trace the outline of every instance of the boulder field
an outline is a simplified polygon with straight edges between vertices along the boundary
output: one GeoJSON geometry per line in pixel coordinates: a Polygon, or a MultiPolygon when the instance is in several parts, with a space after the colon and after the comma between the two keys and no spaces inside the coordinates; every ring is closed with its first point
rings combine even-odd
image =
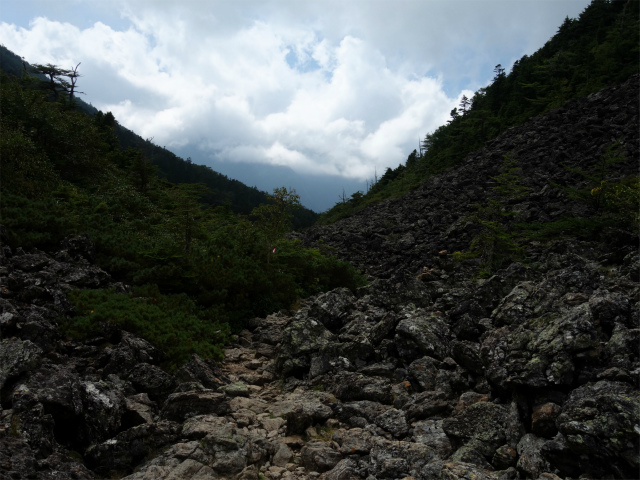
{"type": "Polygon", "coordinates": [[[491,196],[506,155],[515,161],[527,193],[505,205],[517,222],[552,221],[565,216],[590,216],[592,207],[572,199],[561,186],[577,186],[585,180],[574,171],[595,169],[614,141],[627,161],[612,166],[611,179],[639,172],[638,75],[621,85],[614,86],[509,130],[457,166],[434,177],[406,196],[376,205],[330,226],[318,226],[294,235],[308,245],[327,245],[370,277],[368,285],[357,290],[338,289],[303,300],[297,308],[254,320],[227,346],[223,364],[195,356],[171,375],[161,369],[162,351],[126,331],[106,327],[100,336],[81,342],[70,341],[57,328],[60,317],[74,314],[65,294],[73,288],[126,288],[92,263],[93,245],[87,236],[68,237],[57,252],[1,248],[0,257],[0,479],[302,479],[348,480],[355,479],[532,480],[638,478],[640,466],[640,259],[637,236],[610,228],[593,241],[563,236],[548,240],[521,239],[524,255],[510,259],[494,271],[478,276],[480,260],[453,253],[467,251],[480,232],[472,213],[491,196]]]}

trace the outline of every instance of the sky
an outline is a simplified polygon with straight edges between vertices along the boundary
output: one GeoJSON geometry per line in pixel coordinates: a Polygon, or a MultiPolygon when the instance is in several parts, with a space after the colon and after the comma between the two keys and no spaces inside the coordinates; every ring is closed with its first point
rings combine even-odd
{"type": "Polygon", "coordinates": [[[181,156],[266,191],[283,186],[296,189],[304,205],[321,213],[335,204],[342,195],[365,189],[368,181],[403,162],[425,135],[444,123],[463,97],[490,83],[497,63],[509,71],[514,61],[541,48],[567,17],[576,18],[591,1],[585,0],[321,0],[0,0],[0,43],[30,63],[51,63],[66,69],[79,65],[79,89],[86,94],[82,98],[104,112],[111,111],[120,124],[181,156]]]}

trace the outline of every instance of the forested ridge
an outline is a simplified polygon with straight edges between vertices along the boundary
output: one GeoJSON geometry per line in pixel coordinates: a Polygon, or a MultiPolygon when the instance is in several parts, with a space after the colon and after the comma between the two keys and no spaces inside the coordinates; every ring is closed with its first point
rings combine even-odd
{"type": "Polygon", "coordinates": [[[495,66],[493,81],[488,85],[478,90],[472,98],[463,97],[459,106],[453,109],[449,121],[424,137],[419,150],[415,150],[395,169],[388,168],[381,177],[371,182],[367,192],[357,192],[349,198],[344,198],[319,218],[320,224],[328,224],[362,209],[367,205],[400,196],[416,188],[426,179],[441,172],[462,161],[468,154],[481,148],[489,141],[508,129],[521,124],[535,116],[561,106],[570,100],[586,96],[607,86],[621,82],[639,71],[640,47],[639,4],[637,0],[595,0],[575,19],[566,18],[554,36],[541,48],[530,56],[525,55],[514,64],[508,75],[502,65],[495,66]]]}
{"type": "MultiPolygon", "coordinates": [[[[239,181],[228,177],[204,165],[197,164],[190,158],[182,159],[166,148],[155,144],[152,139],[144,139],[134,132],[121,125],[110,113],[101,112],[76,94],[74,100],[76,108],[98,118],[99,123],[106,123],[112,126],[121,149],[134,149],[141,152],[146,160],[153,165],[158,176],[174,183],[204,183],[208,190],[202,198],[202,202],[215,206],[226,205],[236,213],[249,214],[253,208],[268,201],[268,194],[253,187],[248,186],[239,181]]],[[[21,77],[27,73],[42,80],[39,88],[50,91],[52,79],[47,76],[46,72],[65,70],[53,65],[31,65],[0,44],[0,68],[5,72],[16,77],[21,77]]],[[[294,209],[292,220],[294,228],[305,228],[314,223],[318,217],[316,213],[304,207],[294,209]]],[[[82,76],[76,69],[77,79],[82,76]]],[[[64,76],[58,76],[64,82],[64,76]]]]}

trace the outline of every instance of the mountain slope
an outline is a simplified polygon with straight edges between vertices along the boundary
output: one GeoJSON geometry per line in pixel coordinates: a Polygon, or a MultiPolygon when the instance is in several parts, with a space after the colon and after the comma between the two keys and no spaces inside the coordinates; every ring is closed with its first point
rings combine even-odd
{"type": "Polygon", "coordinates": [[[503,132],[551,109],[559,107],[570,100],[586,96],[610,85],[618,84],[640,69],[640,6],[636,0],[607,1],[595,0],[581,14],[578,19],[566,19],[557,32],[545,45],[533,54],[517,60],[508,75],[500,64],[496,66],[492,83],[478,90],[472,98],[463,98],[459,108],[454,109],[448,122],[426,135],[419,152],[413,151],[404,163],[393,169],[387,169],[378,182],[364,194],[338,204],[320,217],[320,222],[329,223],[361,209],[368,204],[399,196],[419,186],[425,178],[443,171],[464,159],[467,154],[483,147],[485,143],[503,132]]]}
{"type": "MultiPolygon", "coordinates": [[[[455,167],[434,177],[404,198],[381,203],[328,227],[315,227],[301,236],[361,265],[371,276],[369,284],[353,291],[341,287],[300,301],[298,308],[251,320],[226,351],[224,366],[196,355],[170,375],[161,369],[163,352],[113,323],[86,340],[69,340],[58,328],[77,318],[63,292],[79,287],[124,287],[91,263],[92,245],[84,235],[68,238],[54,255],[5,247],[1,250],[0,329],[0,475],[10,478],[242,479],[277,478],[456,480],[635,478],[639,469],[637,423],[640,363],[640,255],[638,251],[638,74],[626,82],[560,108],[505,133],[455,167]],[[495,263],[473,244],[483,234],[502,249],[495,263]],[[588,179],[575,168],[602,174],[588,179]]],[[[137,298],[149,308],[155,307],[156,297],[137,298]]]]}
{"type": "Polygon", "coordinates": [[[586,98],[571,102],[523,125],[511,129],[487,144],[485,148],[469,155],[459,165],[428,179],[417,189],[402,197],[370,206],[352,216],[328,226],[315,226],[303,235],[305,243],[322,242],[337,249],[339,255],[376,277],[391,277],[418,274],[423,267],[432,267],[439,251],[446,250],[450,253],[468,250],[480,227],[472,218],[478,211],[477,205],[482,205],[492,196],[506,156],[515,161],[519,174],[519,180],[529,191],[528,196],[517,204],[517,214],[509,222],[541,222],[549,225],[565,216],[591,217],[597,213],[589,204],[568,198],[568,192],[558,186],[577,186],[587,181],[572,168],[594,173],[607,154],[607,149],[619,142],[619,153],[626,161],[612,165],[606,180],[619,180],[626,175],[638,174],[638,76],[634,75],[623,85],[603,90],[586,98]]]}

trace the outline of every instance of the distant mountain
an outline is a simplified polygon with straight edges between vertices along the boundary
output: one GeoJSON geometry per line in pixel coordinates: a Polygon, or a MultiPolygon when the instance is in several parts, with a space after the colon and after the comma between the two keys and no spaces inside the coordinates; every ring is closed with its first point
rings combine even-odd
{"type": "MultiPolygon", "coordinates": [[[[189,158],[185,160],[166,149],[155,144],[118,124],[116,134],[123,148],[134,148],[139,150],[158,167],[158,176],[174,183],[205,183],[210,191],[205,200],[214,205],[227,205],[236,213],[248,214],[254,208],[260,204],[268,202],[267,194],[254,187],[250,187],[239,181],[217,172],[207,166],[195,164],[189,158]]],[[[294,214],[294,228],[299,229],[308,227],[314,224],[319,215],[308,208],[301,207],[294,214]]]]}

